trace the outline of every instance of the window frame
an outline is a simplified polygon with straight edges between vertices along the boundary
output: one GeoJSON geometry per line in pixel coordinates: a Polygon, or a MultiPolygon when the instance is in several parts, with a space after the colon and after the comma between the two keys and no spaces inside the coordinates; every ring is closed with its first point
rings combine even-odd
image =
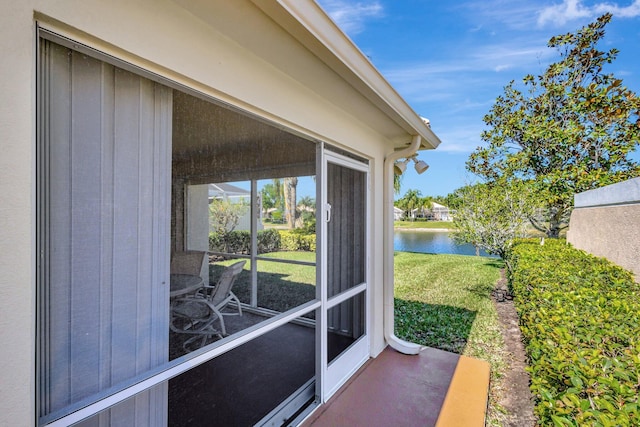
{"type": "MultiPolygon", "coordinates": [[[[220,355],[320,308],[322,303],[318,298],[268,319],[229,337],[224,338],[211,348],[204,348],[163,364],[88,398],[73,403],[60,410],[40,417],[41,404],[40,399],[42,389],[40,368],[43,351],[43,339],[40,327],[40,316],[43,302],[42,289],[47,280],[47,263],[45,259],[45,238],[48,214],[48,198],[46,180],[48,167],[46,160],[48,156],[43,123],[49,118],[41,96],[42,78],[40,63],[40,52],[41,40],[47,40],[168,87],[200,98],[247,117],[287,131],[304,139],[318,144],[317,140],[296,130],[261,117],[145,69],[44,28],[37,25],[36,38],[36,173],[36,240],[38,260],[36,270],[36,369],[35,425],[64,426],[79,422],[183,373],[220,355]]],[[[275,261],[267,257],[264,261],[275,261]]]]}

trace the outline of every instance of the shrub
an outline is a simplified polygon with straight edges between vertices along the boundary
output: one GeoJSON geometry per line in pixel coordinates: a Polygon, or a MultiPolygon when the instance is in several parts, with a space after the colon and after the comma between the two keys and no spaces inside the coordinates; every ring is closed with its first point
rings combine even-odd
{"type": "MultiPolygon", "coordinates": [[[[258,244],[258,253],[264,253],[282,250],[289,251],[316,251],[316,243],[315,234],[308,234],[301,230],[285,231],[273,229],[259,231],[257,236],[258,244]]],[[[209,238],[210,250],[218,252],[250,254],[251,238],[249,231],[236,231],[238,230],[222,234],[210,233],[209,238]]]]}
{"type": "Polygon", "coordinates": [[[573,248],[562,241],[548,239],[542,247],[537,240],[518,241],[509,256],[514,266],[510,281],[530,363],[531,389],[536,399],[535,411],[541,425],[573,426],[582,425],[623,426],[640,425],[638,393],[640,386],[640,285],[635,283],[630,273],[604,259],[595,257],[573,248]]]}
{"type": "Polygon", "coordinates": [[[284,231],[280,230],[281,244],[281,249],[291,251],[308,251],[315,252],[316,248],[316,238],[315,234],[306,234],[300,231],[284,231]]]}
{"type": "Polygon", "coordinates": [[[272,252],[280,250],[281,245],[281,241],[280,234],[277,229],[269,229],[258,232],[258,253],[265,253],[272,252]]]}

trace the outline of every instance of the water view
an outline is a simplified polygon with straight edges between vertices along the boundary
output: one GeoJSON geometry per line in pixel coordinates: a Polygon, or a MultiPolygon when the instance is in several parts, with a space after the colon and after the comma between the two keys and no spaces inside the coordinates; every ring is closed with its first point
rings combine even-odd
{"type": "MultiPolygon", "coordinates": [[[[473,245],[467,244],[457,244],[453,239],[450,233],[445,231],[426,231],[404,230],[396,230],[394,233],[394,250],[397,251],[426,253],[445,254],[472,255],[476,255],[476,249],[473,245]]],[[[491,256],[481,249],[479,252],[479,256],[491,256]]]]}

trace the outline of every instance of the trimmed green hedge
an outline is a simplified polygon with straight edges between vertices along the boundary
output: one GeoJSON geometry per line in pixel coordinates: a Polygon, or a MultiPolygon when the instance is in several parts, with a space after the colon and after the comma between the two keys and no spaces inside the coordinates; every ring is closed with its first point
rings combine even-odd
{"type": "MultiPolygon", "coordinates": [[[[307,234],[297,231],[286,231],[274,229],[267,229],[258,232],[258,252],[259,254],[283,250],[288,251],[316,251],[316,243],[315,234],[307,234]]],[[[249,254],[250,250],[251,240],[249,231],[236,231],[227,232],[225,235],[210,233],[209,238],[209,245],[211,250],[218,252],[237,253],[249,254]]]]}
{"type": "Polygon", "coordinates": [[[315,234],[307,234],[295,231],[286,231],[280,230],[281,243],[282,243],[281,249],[288,251],[308,251],[315,252],[316,248],[316,238],[315,234]]]}
{"type": "Polygon", "coordinates": [[[632,274],[602,258],[597,258],[573,248],[563,241],[547,239],[543,246],[538,240],[519,241],[508,256],[513,265],[510,281],[530,362],[531,389],[536,399],[535,412],[541,425],[572,426],[640,426],[639,404],[640,384],[640,285],[634,282],[632,274]]]}

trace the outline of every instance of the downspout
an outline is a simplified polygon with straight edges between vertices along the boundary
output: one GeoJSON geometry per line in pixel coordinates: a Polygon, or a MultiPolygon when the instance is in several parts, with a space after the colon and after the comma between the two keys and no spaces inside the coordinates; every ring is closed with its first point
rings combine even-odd
{"type": "Polygon", "coordinates": [[[384,227],[384,249],[383,254],[384,258],[383,267],[383,298],[384,304],[383,319],[384,335],[387,342],[392,348],[399,352],[406,354],[415,355],[419,353],[423,347],[417,344],[408,342],[399,338],[395,335],[394,304],[394,252],[393,248],[394,236],[394,218],[393,214],[394,198],[393,176],[394,172],[394,164],[396,160],[409,157],[415,154],[420,146],[421,142],[421,137],[417,135],[413,137],[411,144],[408,148],[393,152],[386,156],[384,164],[384,190],[383,194],[384,200],[384,211],[383,215],[384,227]]]}

